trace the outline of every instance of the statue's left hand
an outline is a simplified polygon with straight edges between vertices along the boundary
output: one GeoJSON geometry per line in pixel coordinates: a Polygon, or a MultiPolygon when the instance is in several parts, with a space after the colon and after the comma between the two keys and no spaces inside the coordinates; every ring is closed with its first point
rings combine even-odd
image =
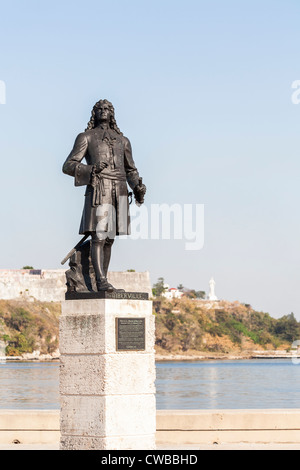
{"type": "Polygon", "coordinates": [[[139,204],[143,204],[144,202],[144,198],[146,191],[146,186],[143,184],[139,185],[136,185],[133,191],[134,193],[135,199],[139,204]]]}

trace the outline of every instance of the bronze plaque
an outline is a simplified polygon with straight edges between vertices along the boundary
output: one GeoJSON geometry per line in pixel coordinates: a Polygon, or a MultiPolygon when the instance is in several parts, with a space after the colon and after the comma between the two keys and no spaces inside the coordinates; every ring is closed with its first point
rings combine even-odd
{"type": "Polygon", "coordinates": [[[127,351],[136,351],[145,350],[145,318],[131,318],[128,317],[124,318],[116,318],[116,348],[119,352],[120,350],[127,351]]]}

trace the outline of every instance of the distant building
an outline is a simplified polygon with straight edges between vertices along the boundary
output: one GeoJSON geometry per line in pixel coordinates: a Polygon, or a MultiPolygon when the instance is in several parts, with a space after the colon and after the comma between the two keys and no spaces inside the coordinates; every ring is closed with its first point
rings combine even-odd
{"type": "Polygon", "coordinates": [[[165,292],[161,295],[170,300],[176,298],[180,298],[183,296],[183,292],[182,292],[176,288],[169,288],[169,287],[166,283],[164,287],[166,288],[165,292]]]}
{"type": "MultiPolygon", "coordinates": [[[[37,300],[47,302],[56,301],[61,301],[65,299],[66,286],[65,269],[51,270],[38,270],[22,269],[20,270],[0,270],[0,299],[7,300],[23,300],[32,301],[37,300]]],[[[151,298],[152,292],[149,271],[144,272],[108,272],[108,280],[118,288],[122,288],[129,292],[146,292],[151,298]]]]}
{"type": "MultiPolygon", "coordinates": [[[[190,290],[185,288],[179,290],[178,288],[170,288],[169,284],[164,284],[164,288],[165,290],[161,295],[166,298],[171,300],[172,299],[178,299],[187,294],[191,291],[190,290]]],[[[215,293],[215,284],[216,284],[213,278],[211,278],[209,282],[209,286],[210,286],[209,292],[206,298],[200,299],[203,303],[215,302],[219,302],[219,300],[215,293]]]]}
{"type": "Polygon", "coordinates": [[[2,269],[0,272],[0,299],[9,300],[26,300],[31,301],[38,300],[47,302],[64,300],[64,295],[66,290],[65,269],[51,270],[33,270],[29,269],[13,270],[6,270],[2,269]]]}

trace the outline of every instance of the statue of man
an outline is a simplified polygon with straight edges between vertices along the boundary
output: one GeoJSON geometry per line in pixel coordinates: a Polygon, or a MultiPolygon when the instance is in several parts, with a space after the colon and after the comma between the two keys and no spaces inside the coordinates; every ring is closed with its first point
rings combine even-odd
{"type": "Polygon", "coordinates": [[[216,295],[215,294],[215,284],[216,284],[213,278],[211,278],[209,284],[210,285],[210,289],[209,296],[208,295],[209,300],[217,301],[218,299],[216,295]]]}
{"type": "Polygon", "coordinates": [[[117,125],[113,106],[108,100],[99,100],[93,108],[91,118],[85,131],[77,136],[73,149],[63,165],[63,172],[75,178],[75,186],[86,185],[85,201],[79,233],[84,235],[90,234],[92,239],[91,248],[91,259],[95,274],[97,291],[112,291],[116,289],[107,280],[108,269],[111,256],[111,250],[115,235],[126,235],[130,233],[130,221],[127,183],[133,191],[136,203],[143,204],[146,187],[142,183],[133,159],[130,141],[122,134],[117,125]],[[81,163],[84,158],[87,163],[81,163]]]}

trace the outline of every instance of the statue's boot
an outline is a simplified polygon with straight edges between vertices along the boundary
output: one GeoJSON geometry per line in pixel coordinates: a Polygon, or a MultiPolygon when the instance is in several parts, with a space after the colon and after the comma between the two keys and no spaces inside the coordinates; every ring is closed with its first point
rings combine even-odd
{"type": "Polygon", "coordinates": [[[96,281],[97,289],[98,292],[104,291],[111,292],[109,293],[116,291],[110,283],[109,284],[106,278],[102,278],[102,279],[96,281]]]}
{"type": "Polygon", "coordinates": [[[104,248],[106,240],[102,240],[97,238],[93,238],[92,243],[91,256],[96,278],[97,291],[102,291],[113,292],[115,288],[108,283],[104,266],[104,259],[105,257],[104,252],[104,248]]]}

